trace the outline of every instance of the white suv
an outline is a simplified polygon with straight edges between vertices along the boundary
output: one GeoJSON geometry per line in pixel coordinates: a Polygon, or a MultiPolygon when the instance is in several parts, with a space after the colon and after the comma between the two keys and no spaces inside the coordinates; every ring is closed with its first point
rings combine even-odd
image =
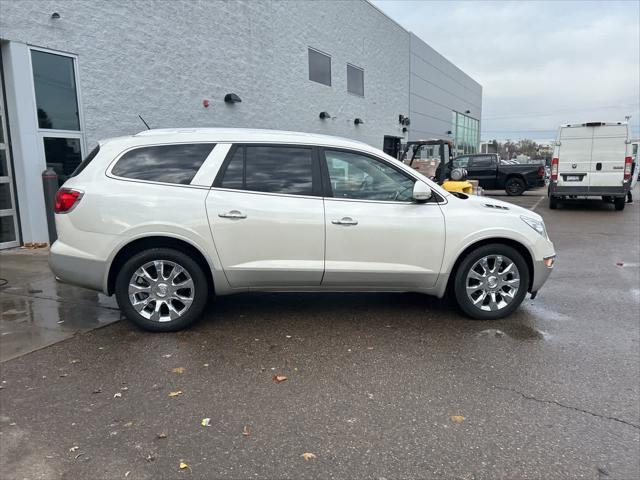
{"type": "Polygon", "coordinates": [[[192,324],[201,314],[209,297],[247,291],[415,291],[442,297],[449,289],[463,311],[475,319],[497,319],[517,309],[528,291],[535,294],[550,274],[556,256],[540,215],[516,206],[487,198],[448,193],[418,172],[362,142],[314,134],[244,129],[149,130],[139,134],[100,142],[58,192],[56,200],[57,241],[51,246],[50,265],[59,280],[114,295],[126,316],[145,330],[174,331],[192,324]]]}

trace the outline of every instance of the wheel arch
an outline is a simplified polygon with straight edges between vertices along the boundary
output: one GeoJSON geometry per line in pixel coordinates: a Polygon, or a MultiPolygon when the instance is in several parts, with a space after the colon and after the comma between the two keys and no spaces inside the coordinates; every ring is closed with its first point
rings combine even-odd
{"type": "Polygon", "coordinates": [[[529,283],[527,286],[527,291],[531,291],[531,287],[533,283],[534,268],[533,261],[533,257],[529,249],[519,241],[503,237],[489,237],[474,242],[464,248],[457,256],[449,275],[446,290],[448,291],[452,288],[456,274],[460,264],[469,253],[479,247],[490,244],[501,244],[512,247],[522,255],[526,262],[529,275],[529,283]]]}
{"type": "Polygon", "coordinates": [[[112,295],[115,290],[115,283],[118,273],[127,260],[132,256],[145,250],[152,248],[170,248],[185,253],[195,260],[202,267],[209,284],[210,291],[214,291],[214,284],[213,275],[210,263],[200,249],[187,241],[173,237],[157,235],[134,239],[121,247],[111,262],[107,278],[107,294],[112,295]]]}

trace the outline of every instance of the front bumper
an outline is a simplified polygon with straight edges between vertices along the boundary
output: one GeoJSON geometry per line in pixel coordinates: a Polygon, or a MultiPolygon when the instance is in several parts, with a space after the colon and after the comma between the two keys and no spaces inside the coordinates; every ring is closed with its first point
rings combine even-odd
{"type": "Polygon", "coordinates": [[[530,289],[531,293],[536,293],[543,285],[546,282],[554,268],[556,256],[554,255],[547,256],[542,259],[538,261],[534,260],[533,265],[533,278],[530,289]]]}
{"type": "Polygon", "coordinates": [[[98,291],[104,291],[107,266],[106,262],[80,256],[78,256],[76,250],[57,240],[51,247],[49,255],[49,265],[52,271],[59,280],[66,283],[98,291]]]}

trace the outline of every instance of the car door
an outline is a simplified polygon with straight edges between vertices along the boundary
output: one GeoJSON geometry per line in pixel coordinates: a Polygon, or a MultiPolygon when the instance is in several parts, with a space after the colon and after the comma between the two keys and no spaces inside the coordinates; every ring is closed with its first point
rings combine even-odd
{"type": "Polygon", "coordinates": [[[207,213],[214,243],[227,279],[232,287],[299,287],[320,285],[324,268],[325,227],[318,160],[311,147],[279,145],[236,145],[231,149],[216,178],[206,201],[207,213]]]}
{"type": "Polygon", "coordinates": [[[485,189],[493,189],[497,187],[496,183],[497,165],[492,155],[478,155],[476,156],[471,156],[469,160],[468,173],[468,178],[478,180],[481,187],[485,189]]]}
{"type": "Polygon", "coordinates": [[[432,287],[436,282],[442,262],[445,240],[445,223],[440,207],[435,201],[419,204],[412,201],[414,178],[385,160],[360,152],[327,148],[320,151],[325,196],[326,236],[325,271],[322,286],[356,289],[360,287],[387,289],[416,289],[432,287]]]}

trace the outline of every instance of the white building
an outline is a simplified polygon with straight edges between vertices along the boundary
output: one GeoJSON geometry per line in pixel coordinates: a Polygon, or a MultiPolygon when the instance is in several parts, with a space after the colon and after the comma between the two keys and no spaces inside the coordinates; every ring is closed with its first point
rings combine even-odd
{"type": "Polygon", "coordinates": [[[454,137],[461,153],[477,151],[482,102],[482,87],[438,53],[366,1],[221,1],[83,0],[0,0],[0,46],[2,74],[2,133],[0,139],[0,248],[48,240],[41,173],[48,166],[54,168],[62,181],[101,138],[133,134],[145,128],[138,114],[152,127],[219,126],[272,128],[333,134],[361,140],[393,153],[401,140],[454,137]]]}

